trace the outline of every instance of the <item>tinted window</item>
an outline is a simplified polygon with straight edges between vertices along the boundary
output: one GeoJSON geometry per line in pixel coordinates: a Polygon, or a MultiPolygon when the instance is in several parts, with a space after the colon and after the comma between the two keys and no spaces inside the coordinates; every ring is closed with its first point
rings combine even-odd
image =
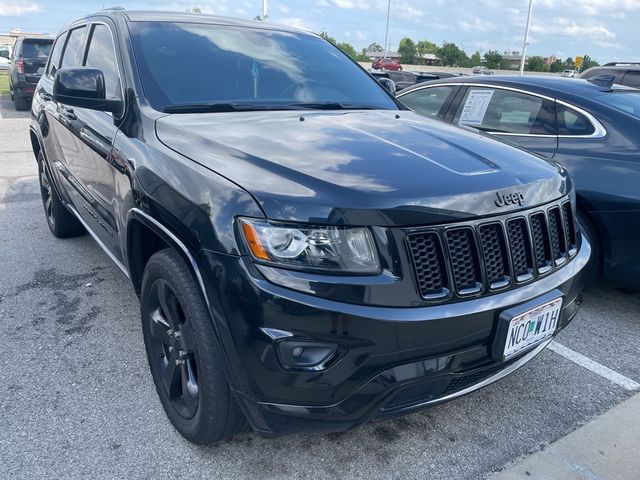
{"type": "Polygon", "coordinates": [[[60,62],[60,57],[66,38],[67,34],[65,33],[60,35],[56,41],[52,50],[49,62],[47,69],[47,76],[54,77],[55,73],[59,68],[60,62]]]}
{"type": "Polygon", "coordinates": [[[441,109],[447,100],[458,88],[457,86],[442,86],[438,87],[424,88],[419,90],[415,90],[400,97],[399,100],[404,104],[416,112],[430,118],[436,118],[441,109]]]}
{"type": "Polygon", "coordinates": [[[636,88],[640,88],[640,71],[628,71],[625,75],[621,84],[636,88]]]}
{"type": "Polygon", "coordinates": [[[561,135],[589,135],[594,133],[595,129],[591,122],[583,115],[572,109],[559,104],[557,106],[557,112],[558,134],[561,135]]]}
{"type": "Polygon", "coordinates": [[[119,79],[117,64],[113,43],[109,27],[99,24],[94,26],[89,45],[85,65],[99,69],[103,72],[105,80],[106,98],[109,99],[120,96],[119,79]]]}
{"type": "Polygon", "coordinates": [[[82,63],[82,57],[84,50],[84,44],[86,29],[86,27],[81,27],[70,31],[69,35],[62,59],[61,68],[74,67],[80,66],[82,63]]]}
{"type": "Polygon", "coordinates": [[[33,40],[29,39],[23,41],[20,56],[24,58],[48,58],[53,42],[50,40],[33,40]]]}
{"type": "Polygon", "coordinates": [[[556,134],[555,121],[553,117],[553,103],[536,96],[507,90],[487,88],[469,88],[454,119],[455,124],[471,126],[482,130],[499,133],[528,134],[556,134]]]}
{"type": "Polygon", "coordinates": [[[607,76],[611,75],[615,77],[617,72],[615,70],[611,69],[601,68],[596,68],[598,69],[589,70],[584,73],[581,77],[587,79],[592,78],[598,76],[607,76]]]}
{"type": "Polygon", "coordinates": [[[640,92],[631,90],[626,92],[620,92],[615,93],[609,92],[600,94],[594,97],[595,100],[624,113],[629,114],[637,118],[640,118],[640,92]]]}
{"type": "Polygon", "coordinates": [[[130,27],[135,56],[139,67],[144,93],[155,109],[182,103],[241,103],[260,104],[264,107],[300,103],[338,102],[347,105],[365,105],[377,108],[392,109],[398,108],[381,86],[338,49],[321,39],[311,35],[251,28],[189,23],[131,22],[130,27]]]}

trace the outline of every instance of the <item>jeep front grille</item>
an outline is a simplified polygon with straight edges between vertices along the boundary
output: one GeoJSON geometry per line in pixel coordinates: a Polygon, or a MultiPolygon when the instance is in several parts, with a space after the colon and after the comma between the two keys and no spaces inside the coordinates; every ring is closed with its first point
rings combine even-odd
{"type": "Polygon", "coordinates": [[[538,208],[499,217],[495,219],[412,230],[407,236],[410,253],[413,263],[420,295],[427,300],[459,299],[501,291],[523,284],[557,269],[576,254],[576,231],[573,212],[569,200],[543,208],[538,208]]]}

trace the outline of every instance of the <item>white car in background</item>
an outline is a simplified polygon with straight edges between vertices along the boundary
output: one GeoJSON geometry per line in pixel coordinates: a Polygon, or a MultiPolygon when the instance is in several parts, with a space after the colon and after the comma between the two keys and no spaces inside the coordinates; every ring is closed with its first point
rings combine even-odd
{"type": "Polygon", "coordinates": [[[11,47],[4,45],[0,45],[0,70],[8,70],[9,64],[9,60],[11,53],[11,47]]]}
{"type": "Polygon", "coordinates": [[[564,70],[561,74],[562,77],[570,78],[574,78],[578,77],[579,72],[576,70],[566,69],[568,70],[564,70]]]}

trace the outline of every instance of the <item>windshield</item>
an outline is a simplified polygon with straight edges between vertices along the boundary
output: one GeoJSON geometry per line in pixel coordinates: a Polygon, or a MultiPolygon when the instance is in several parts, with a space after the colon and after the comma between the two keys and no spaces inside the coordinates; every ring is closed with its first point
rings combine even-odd
{"type": "Polygon", "coordinates": [[[640,119],[640,90],[630,90],[628,91],[608,92],[596,96],[595,99],[604,104],[621,112],[629,114],[640,119]]]}
{"type": "Polygon", "coordinates": [[[174,107],[217,104],[250,105],[259,107],[320,108],[324,107],[394,109],[399,108],[377,82],[373,80],[344,54],[326,41],[312,35],[253,28],[192,23],[132,22],[130,28],[133,46],[145,96],[156,110],[177,111],[174,107]]]}
{"type": "Polygon", "coordinates": [[[44,41],[32,40],[24,40],[22,46],[21,53],[21,57],[26,58],[48,58],[52,45],[53,41],[51,40],[44,41]]]}

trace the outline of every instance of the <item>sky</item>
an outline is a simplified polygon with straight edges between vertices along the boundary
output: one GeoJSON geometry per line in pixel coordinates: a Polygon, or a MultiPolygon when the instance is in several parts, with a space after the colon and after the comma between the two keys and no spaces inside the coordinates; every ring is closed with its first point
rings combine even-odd
{"type": "MultiPolygon", "coordinates": [[[[640,0],[534,0],[533,13],[528,54],[564,58],[587,54],[602,63],[612,61],[640,61],[640,0]]],[[[470,55],[477,50],[483,53],[492,49],[500,51],[521,51],[529,0],[391,0],[389,39],[390,49],[395,50],[401,38],[407,36],[415,40],[427,39],[438,44],[447,41],[455,42],[470,55]]],[[[250,19],[261,13],[262,0],[105,0],[0,0],[0,33],[17,27],[25,31],[56,33],[67,22],[85,14],[116,4],[129,9],[146,9],[184,11],[194,6],[200,7],[203,12],[250,19]]],[[[339,41],[350,42],[358,51],[373,42],[384,44],[387,0],[268,0],[269,21],[319,32],[324,30],[339,41]]]]}

